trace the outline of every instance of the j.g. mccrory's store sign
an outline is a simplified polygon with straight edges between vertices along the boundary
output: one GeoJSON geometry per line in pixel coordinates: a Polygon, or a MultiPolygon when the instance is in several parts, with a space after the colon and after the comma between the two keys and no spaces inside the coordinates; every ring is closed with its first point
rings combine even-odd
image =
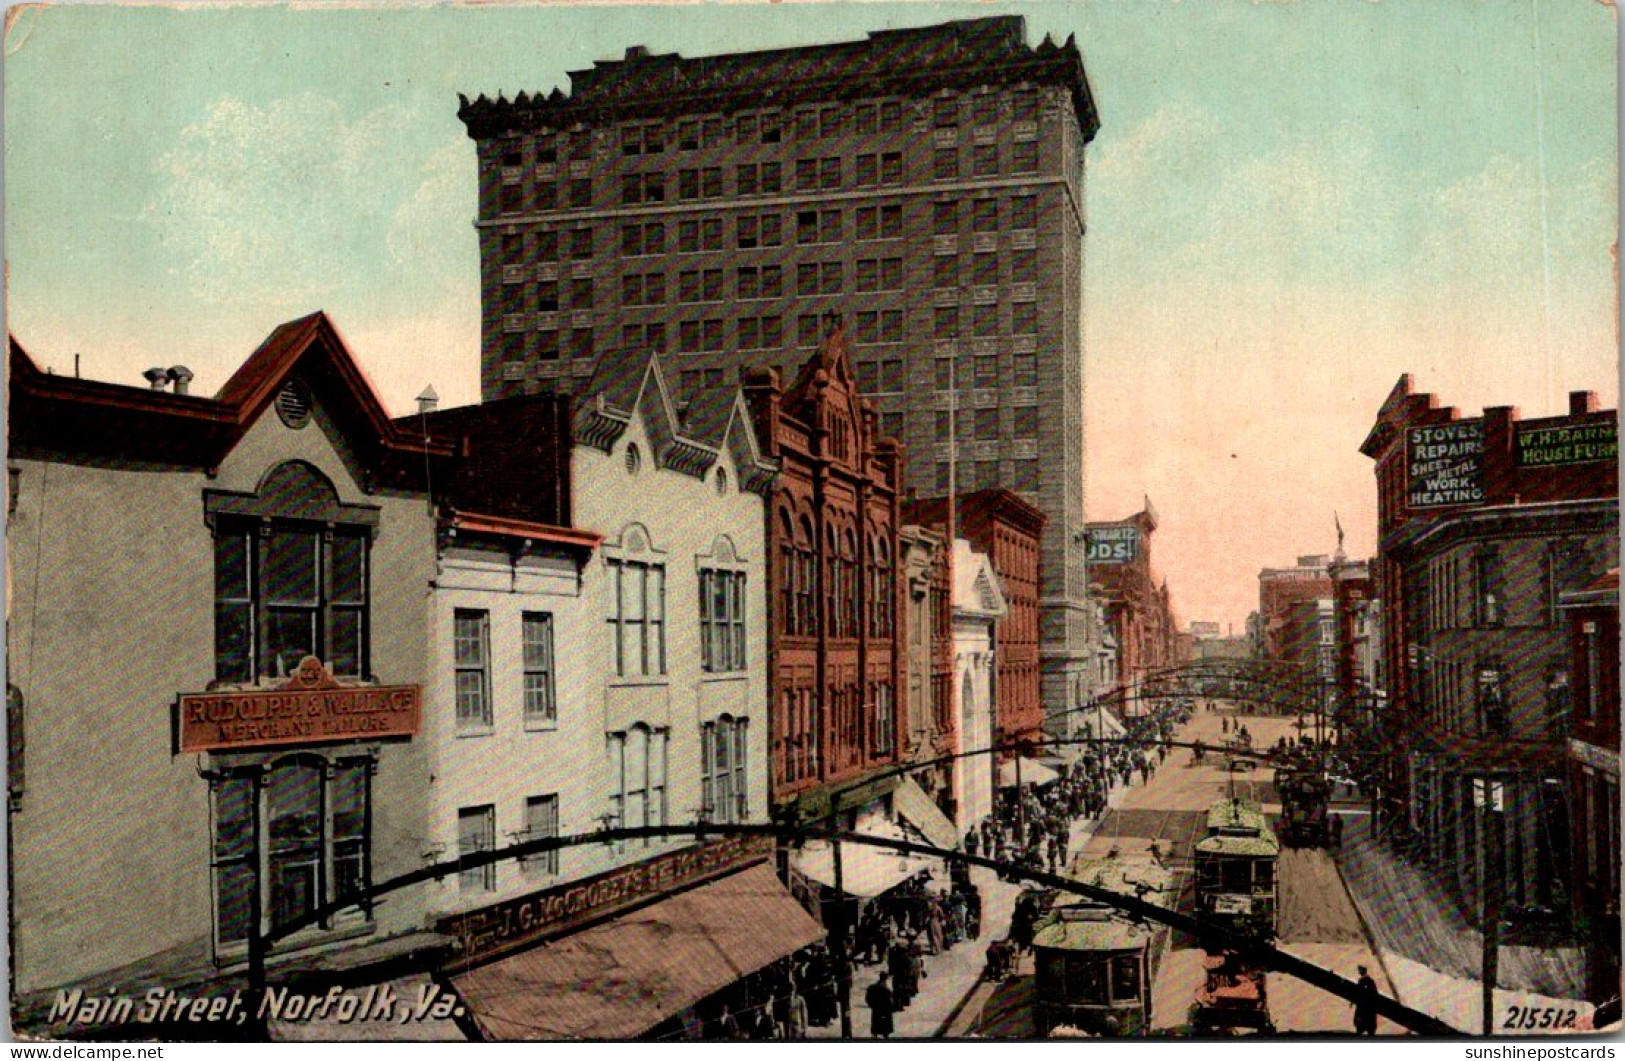
{"type": "Polygon", "coordinates": [[[421,723],[421,696],[419,686],[341,685],[314,657],[307,657],[285,683],[273,689],[225,691],[182,695],[177,702],[176,748],[179,753],[240,750],[260,746],[415,736],[421,723]]]}

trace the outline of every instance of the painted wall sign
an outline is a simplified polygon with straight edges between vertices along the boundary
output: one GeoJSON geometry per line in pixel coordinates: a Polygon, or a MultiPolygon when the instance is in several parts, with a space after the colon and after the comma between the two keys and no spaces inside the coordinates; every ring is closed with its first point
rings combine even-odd
{"type": "Polygon", "coordinates": [[[676,851],[622,867],[591,878],[534,893],[442,920],[436,930],[460,940],[461,952],[453,964],[457,969],[523,946],[686,885],[692,885],[771,855],[772,838],[736,836],[676,851]]]}
{"type": "Polygon", "coordinates": [[[421,691],[419,685],[383,686],[340,684],[319,660],[307,656],[287,681],[274,689],[229,691],[182,695],[177,702],[177,749],[179,753],[244,749],[262,746],[417,735],[421,722],[421,691]]]}
{"type": "Polygon", "coordinates": [[[1093,563],[1131,563],[1137,557],[1139,528],[1133,526],[1086,529],[1086,561],[1093,563]]]}
{"type": "Polygon", "coordinates": [[[1407,505],[1411,508],[1420,508],[1480,504],[1484,499],[1481,477],[1484,449],[1484,428],[1481,420],[1469,420],[1424,427],[1411,428],[1409,432],[1407,505]]]}
{"type": "Polygon", "coordinates": [[[1520,427],[1516,434],[1516,464],[1525,467],[1556,466],[1617,460],[1617,421],[1610,420],[1602,423],[1563,427],[1520,427]]]}

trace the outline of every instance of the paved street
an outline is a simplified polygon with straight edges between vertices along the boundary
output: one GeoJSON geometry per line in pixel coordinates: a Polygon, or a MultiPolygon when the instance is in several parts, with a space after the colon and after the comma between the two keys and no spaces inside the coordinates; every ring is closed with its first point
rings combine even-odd
{"type": "MultiPolygon", "coordinates": [[[[1180,909],[1191,910],[1192,845],[1201,835],[1209,805],[1230,793],[1259,800],[1271,815],[1279,812],[1269,769],[1230,773],[1222,756],[1210,754],[1202,764],[1192,764],[1189,750],[1175,750],[1145,784],[1128,789],[1080,851],[1090,857],[1102,857],[1116,846],[1124,855],[1147,851],[1153,839],[1181,880],[1180,909]]],[[[1331,857],[1324,851],[1285,850],[1281,864],[1281,945],[1293,954],[1352,979],[1361,963],[1367,965],[1385,995],[1393,992],[1389,976],[1373,949],[1331,857]]],[[[1184,1028],[1201,974],[1202,950],[1180,932],[1165,934],[1153,989],[1153,1030],[1170,1032],[1184,1028]]],[[[1351,1004],[1289,976],[1271,973],[1267,979],[1271,1013],[1278,1030],[1285,1032],[1352,1032],[1351,1004]]],[[[1018,967],[1018,975],[994,991],[983,991],[975,1017],[964,1022],[973,1034],[1016,1037],[1032,1035],[1029,1007],[1033,971],[1029,958],[1018,967]]],[[[1250,730],[1255,747],[1267,747],[1281,736],[1297,736],[1291,720],[1226,713],[1250,730]]],[[[1224,739],[1220,713],[1201,711],[1179,730],[1176,740],[1217,745],[1224,739]]],[[[1404,1034],[1403,1029],[1384,1020],[1379,1023],[1379,1034],[1404,1034]]]]}

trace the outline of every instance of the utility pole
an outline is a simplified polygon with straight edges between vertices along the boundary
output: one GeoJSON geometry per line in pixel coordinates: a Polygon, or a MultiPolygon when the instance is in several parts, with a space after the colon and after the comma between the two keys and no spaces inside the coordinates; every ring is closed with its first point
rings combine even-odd
{"type": "Polygon", "coordinates": [[[838,1003],[842,1038],[849,1041],[852,1037],[851,1004],[852,976],[850,958],[851,937],[850,932],[851,927],[847,923],[847,899],[844,884],[842,849],[844,844],[837,838],[832,843],[837,911],[837,919],[841,927],[839,942],[836,952],[836,972],[839,995],[838,1003]]]}
{"type": "Polygon", "coordinates": [[[1480,882],[1482,893],[1482,1035],[1493,1036],[1495,1017],[1494,994],[1498,973],[1498,955],[1504,884],[1505,861],[1503,852],[1502,819],[1503,782],[1492,778],[1474,779],[1483,813],[1485,839],[1483,871],[1480,882]]]}

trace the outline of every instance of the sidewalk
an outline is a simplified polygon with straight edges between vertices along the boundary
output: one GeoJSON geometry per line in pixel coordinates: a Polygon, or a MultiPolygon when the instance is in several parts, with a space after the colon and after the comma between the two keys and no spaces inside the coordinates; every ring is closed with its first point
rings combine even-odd
{"type": "MultiPolygon", "coordinates": [[[[980,938],[957,944],[936,955],[926,955],[923,962],[926,976],[910,1006],[894,1014],[894,1039],[925,1039],[945,1036],[958,1038],[971,1034],[983,1007],[997,985],[982,982],[987,946],[994,940],[1007,937],[1016,899],[1022,890],[1020,883],[1001,881],[995,872],[981,867],[971,867],[971,879],[979,888],[983,905],[980,938]]],[[[851,1004],[853,1038],[869,1039],[870,1013],[863,996],[884,969],[883,962],[854,969],[851,1004]]],[[[1101,818],[1074,820],[1069,835],[1069,859],[1081,852],[1105,817],[1121,803],[1126,787],[1113,788],[1101,818]]],[[[839,1039],[840,1027],[838,1019],[823,1027],[808,1028],[807,1039],[839,1039]]]]}
{"type": "MultiPolygon", "coordinates": [[[[1335,853],[1340,871],[1401,1001],[1472,1035],[1482,1031],[1481,935],[1465,919],[1437,882],[1371,837],[1367,815],[1345,815],[1344,847],[1335,853]]],[[[1575,1001],[1583,996],[1583,961],[1580,949],[1503,946],[1500,951],[1496,1008],[1502,1017],[1513,1007],[1580,1008],[1588,1018],[1593,1006],[1575,1001]]],[[[1505,1021],[1497,1019],[1497,1034],[1519,1034],[1499,1027],[1505,1021]]]]}

